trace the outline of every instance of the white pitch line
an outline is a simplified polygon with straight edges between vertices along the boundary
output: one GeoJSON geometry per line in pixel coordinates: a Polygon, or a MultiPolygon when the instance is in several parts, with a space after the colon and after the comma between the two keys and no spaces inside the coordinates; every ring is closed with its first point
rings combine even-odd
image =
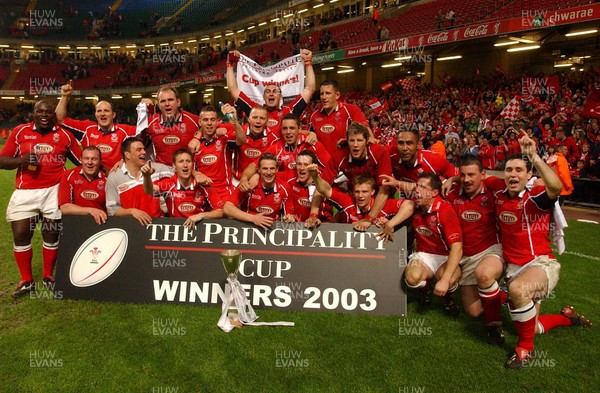
{"type": "Polygon", "coordinates": [[[600,261],[600,257],[592,256],[576,252],[565,251],[564,254],[567,254],[577,256],[584,258],[593,260],[600,261]]]}
{"type": "Polygon", "coordinates": [[[599,224],[597,221],[590,220],[584,219],[577,219],[578,222],[586,223],[599,224]]]}

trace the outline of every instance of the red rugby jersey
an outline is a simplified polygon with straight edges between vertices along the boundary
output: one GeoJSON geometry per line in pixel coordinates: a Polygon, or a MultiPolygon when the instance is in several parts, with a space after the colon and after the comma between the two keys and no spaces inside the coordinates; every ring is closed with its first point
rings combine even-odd
{"type": "Polygon", "coordinates": [[[83,173],[81,166],[69,170],[63,173],[59,186],[58,203],[58,207],[68,203],[72,203],[79,206],[86,207],[91,207],[106,211],[106,199],[105,188],[107,179],[104,172],[100,171],[95,178],[89,181],[83,173]]]}
{"type": "Polygon", "coordinates": [[[66,118],[63,122],[62,126],[72,132],[75,137],[79,140],[84,148],[88,146],[96,146],[101,151],[102,157],[102,165],[107,168],[111,168],[122,159],[121,155],[120,148],[122,142],[128,137],[136,135],[136,127],[130,125],[116,124],[107,132],[100,129],[97,123],[89,120],[77,120],[66,118]]]}
{"type": "Polygon", "coordinates": [[[172,154],[177,150],[181,148],[187,148],[189,143],[199,128],[198,116],[186,111],[181,110],[178,117],[171,123],[165,123],[160,114],[154,114],[148,121],[148,128],[142,132],[142,137],[149,137],[152,143],[157,162],[167,165],[171,165],[172,161],[172,154]]]}
{"type": "Polygon", "coordinates": [[[34,169],[27,165],[22,165],[17,168],[15,185],[15,189],[39,189],[51,187],[60,183],[61,177],[65,170],[66,158],[80,166],[81,149],[75,137],[68,131],[58,126],[54,127],[52,131],[43,135],[37,131],[33,122],[20,125],[14,128],[0,152],[0,156],[21,157],[30,152],[35,152],[38,157],[38,164],[34,169]]]}
{"type": "Polygon", "coordinates": [[[495,193],[496,216],[500,231],[504,258],[509,264],[524,265],[531,261],[538,256],[545,255],[555,258],[551,250],[549,237],[551,216],[555,200],[551,200],[547,195],[545,186],[536,186],[531,191],[525,190],[515,197],[511,197],[506,189],[495,193]]]}
{"type": "Polygon", "coordinates": [[[309,128],[316,133],[318,139],[327,149],[330,152],[337,150],[337,142],[341,139],[346,138],[346,131],[348,126],[353,122],[358,122],[368,126],[368,123],[364,115],[358,106],[342,102],[338,102],[337,107],[328,115],[322,110],[314,111],[310,117],[309,122],[309,128]]]}
{"type": "Polygon", "coordinates": [[[459,218],[449,202],[445,201],[438,195],[433,201],[432,205],[428,211],[424,212],[417,207],[413,216],[412,222],[415,233],[417,251],[440,255],[449,255],[450,247],[453,243],[462,242],[462,232],[459,218]]]}
{"type": "Polygon", "coordinates": [[[183,188],[179,182],[177,174],[175,174],[171,177],[161,179],[154,183],[159,189],[159,193],[164,195],[168,211],[170,217],[187,218],[196,214],[222,208],[225,202],[218,198],[210,187],[204,187],[198,184],[193,179],[189,189],[183,188]]]}

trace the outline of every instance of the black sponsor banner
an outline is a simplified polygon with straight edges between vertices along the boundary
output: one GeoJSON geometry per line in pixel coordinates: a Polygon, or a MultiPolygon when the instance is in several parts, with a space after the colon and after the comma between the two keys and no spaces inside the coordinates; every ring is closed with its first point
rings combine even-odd
{"type": "Polygon", "coordinates": [[[139,303],[176,303],[220,306],[229,289],[219,253],[226,249],[236,249],[242,252],[238,278],[255,309],[265,308],[388,315],[405,315],[407,297],[400,286],[406,260],[406,232],[404,228],[395,233],[395,240],[384,245],[375,238],[378,228],[372,227],[369,232],[355,232],[349,224],[324,224],[313,230],[304,229],[303,223],[276,223],[267,231],[248,224],[226,219],[201,221],[191,230],[182,226],[184,219],[155,219],[151,225],[144,228],[132,217],[111,217],[105,225],[97,226],[89,216],[65,216],[56,272],[56,288],[64,299],[87,299],[139,303]]]}

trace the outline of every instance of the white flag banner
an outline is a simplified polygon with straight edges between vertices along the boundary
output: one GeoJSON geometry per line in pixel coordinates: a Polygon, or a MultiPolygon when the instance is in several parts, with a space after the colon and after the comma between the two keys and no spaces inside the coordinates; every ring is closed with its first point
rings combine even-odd
{"type": "Polygon", "coordinates": [[[244,92],[247,96],[257,103],[264,104],[263,93],[266,86],[272,84],[279,86],[281,90],[284,103],[294,100],[301,93],[304,88],[304,74],[305,76],[304,59],[299,55],[291,56],[277,63],[267,67],[263,67],[245,55],[241,55],[237,65],[237,83],[240,90],[244,92]]]}

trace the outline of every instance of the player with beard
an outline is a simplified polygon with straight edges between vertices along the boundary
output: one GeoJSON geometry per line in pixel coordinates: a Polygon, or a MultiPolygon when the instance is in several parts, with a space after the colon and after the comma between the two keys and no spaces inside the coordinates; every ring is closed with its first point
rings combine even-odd
{"type": "Polygon", "coordinates": [[[0,153],[0,169],[17,169],[16,176],[15,189],[8,204],[6,216],[11,225],[13,236],[13,252],[22,279],[12,295],[15,299],[36,289],[32,274],[32,261],[33,253],[31,242],[38,221],[42,221],[41,229],[43,241],[42,251],[43,263],[42,285],[52,287],[54,282],[53,271],[56,262],[59,239],[59,225],[61,214],[58,204],[58,192],[61,176],[65,171],[66,158],[80,166],[81,150],[74,136],[69,132],[57,126],[55,122],[55,106],[47,100],[40,100],[33,106],[33,122],[20,125],[13,129],[0,153]]]}
{"type": "Polygon", "coordinates": [[[91,215],[97,224],[101,224],[105,223],[107,218],[105,189],[106,183],[106,175],[101,171],[102,163],[102,158],[101,151],[95,146],[88,146],[83,149],[81,161],[82,165],[67,171],[62,176],[59,188],[58,204],[63,214],[84,215],[91,215]]]}

